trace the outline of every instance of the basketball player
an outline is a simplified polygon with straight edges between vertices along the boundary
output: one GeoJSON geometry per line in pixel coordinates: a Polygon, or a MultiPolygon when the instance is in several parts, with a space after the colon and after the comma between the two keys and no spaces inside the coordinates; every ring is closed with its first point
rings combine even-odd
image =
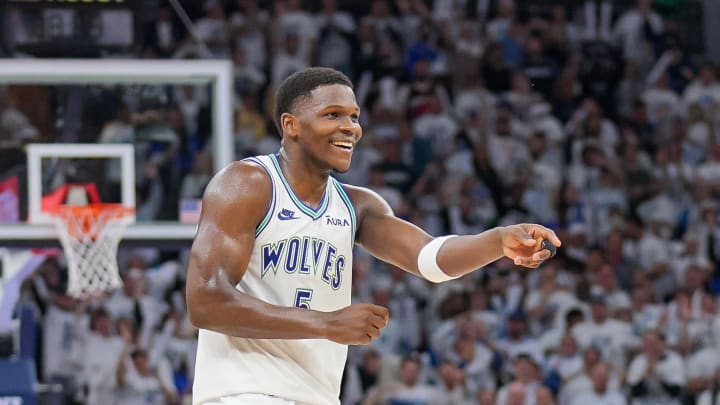
{"type": "Polygon", "coordinates": [[[482,267],[506,255],[518,265],[536,267],[551,255],[539,242],[545,238],[560,247],[560,241],[552,231],[536,224],[494,228],[477,235],[432,237],[419,228],[394,216],[387,203],[373,191],[339,183],[330,173],[348,171],[354,149],[363,134],[358,120],[360,113],[349,78],[332,69],[309,68],[289,76],[278,89],[274,119],[282,135],[282,147],[277,154],[250,158],[228,165],[212,179],[205,192],[199,227],[191,252],[187,281],[187,300],[190,319],[200,329],[193,395],[193,404],[339,404],[339,391],[348,345],[364,345],[378,337],[388,321],[388,309],[370,304],[351,304],[352,248],[357,243],[376,257],[432,282],[451,280],[482,267]]]}

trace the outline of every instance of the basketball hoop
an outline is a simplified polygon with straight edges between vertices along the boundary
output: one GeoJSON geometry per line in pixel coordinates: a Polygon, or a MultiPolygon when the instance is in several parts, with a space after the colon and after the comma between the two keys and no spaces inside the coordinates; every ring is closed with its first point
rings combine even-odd
{"type": "Polygon", "coordinates": [[[52,208],[48,211],[53,217],[68,264],[69,281],[68,286],[68,294],[74,297],[81,298],[115,289],[122,285],[117,264],[117,251],[119,242],[125,229],[134,219],[134,209],[120,204],[93,203],[86,205],[60,205],[52,208]]]}

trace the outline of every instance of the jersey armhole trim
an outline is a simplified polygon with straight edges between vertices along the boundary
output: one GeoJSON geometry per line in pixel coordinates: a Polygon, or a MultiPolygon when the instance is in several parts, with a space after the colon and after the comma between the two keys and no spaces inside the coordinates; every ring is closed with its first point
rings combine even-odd
{"type": "Polygon", "coordinates": [[[269,203],[265,214],[260,222],[257,226],[255,232],[255,237],[259,236],[262,231],[266,228],[269,223],[273,213],[275,209],[276,200],[276,196],[275,187],[271,171],[261,160],[254,157],[250,157],[242,160],[249,161],[255,163],[259,165],[265,170],[269,177],[271,184],[271,191],[272,191],[270,204],[269,203]]]}
{"type": "Polygon", "coordinates": [[[342,184],[338,181],[332,177],[333,184],[341,198],[349,213],[351,217],[352,235],[353,243],[355,240],[357,226],[356,211],[351,199],[350,198],[342,184]]]}

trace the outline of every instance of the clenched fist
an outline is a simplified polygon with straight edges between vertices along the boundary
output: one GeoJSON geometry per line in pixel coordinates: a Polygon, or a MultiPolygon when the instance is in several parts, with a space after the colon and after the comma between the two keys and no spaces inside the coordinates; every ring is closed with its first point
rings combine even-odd
{"type": "Polygon", "coordinates": [[[341,344],[354,345],[364,345],[368,344],[375,338],[379,337],[382,329],[386,327],[388,322],[389,313],[387,308],[371,304],[355,304],[333,312],[324,313],[324,325],[325,337],[330,340],[341,344]]]}

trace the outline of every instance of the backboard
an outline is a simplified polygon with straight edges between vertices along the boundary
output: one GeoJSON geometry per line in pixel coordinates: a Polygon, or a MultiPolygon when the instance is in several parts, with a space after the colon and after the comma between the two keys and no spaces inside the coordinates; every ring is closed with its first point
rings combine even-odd
{"type": "Polygon", "coordinates": [[[53,223],[53,217],[41,209],[41,201],[44,193],[42,189],[43,179],[47,177],[43,173],[43,160],[55,160],[62,158],[107,159],[120,159],[120,179],[121,199],[119,203],[128,208],[135,208],[136,204],[135,197],[135,166],[133,145],[129,144],[30,144],[26,146],[27,156],[28,178],[28,224],[46,224],[53,223]]]}
{"type": "MultiPolygon", "coordinates": [[[[56,103],[51,114],[57,115],[52,123],[61,122],[64,116],[56,114],[57,106],[64,112],[74,108],[81,110],[100,102],[92,111],[104,112],[104,92],[123,90],[120,98],[131,105],[139,100],[142,92],[154,89],[172,89],[171,93],[176,94],[192,87],[205,89],[207,106],[206,147],[210,175],[235,160],[236,148],[232,129],[233,89],[232,64],[228,61],[212,60],[125,60],[41,59],[0,61],[0,83],[13,87],[27,86],[28,90],[51,88],[52,100],[56,103]],[[80,106],[78,100],[85,100],[85,104],[80,106]]],[[[52,145],[29,145],[26,149],[4,153],[2,159],[9,155],[14,159],[24,152],[27,157],[27,182],[21,174],[19,184],[21,197],[27,196],[27,200],[21,200],[21,205],[27,208],[27,221],[0,224],[0,247],[35,247],[58,246],[57,235],[47,216],[40,209],[42,194],[48,191],[45,167],[58,168],[57,162],[67,162],[115,160],[124,178],[134,180],[121,182],[118,202],[134,208],[146,192],[134,179],[143,172],[142,158],[148,155],[144,150],[133,150],[133,141],[116,146],[112,140],[107,143],[85,138],[74,140],[66,137],[73,127],[57,129],[46,127],[41,133],[53,133],[52,145]]],[[[185,248],[191,244],[197,225],[193,223],[181,223],[180,218],[193,218],[197,215],[170,216],[157,220],[142,216],[127,228],[120,246],[173,247],[185,248]]],[[[97,165],[79,165],[85,172],[95,175],[97,165]]],[[[141,140],[153,146],[161,142],[152,135],[141,140]]],[[[100,128],[91,128],[80,133],[101,136],[100,128]]],[[[177,210],[193,204],[182,204],[177,200],[177,210]]],[[[18,93],[25,93],[25,87],[21,87],[18,93]]],[[[0,183],[4,175],[0,167],[0,183]]],[[[48,108],[38,102],[38,107],[48,108]]]]}

